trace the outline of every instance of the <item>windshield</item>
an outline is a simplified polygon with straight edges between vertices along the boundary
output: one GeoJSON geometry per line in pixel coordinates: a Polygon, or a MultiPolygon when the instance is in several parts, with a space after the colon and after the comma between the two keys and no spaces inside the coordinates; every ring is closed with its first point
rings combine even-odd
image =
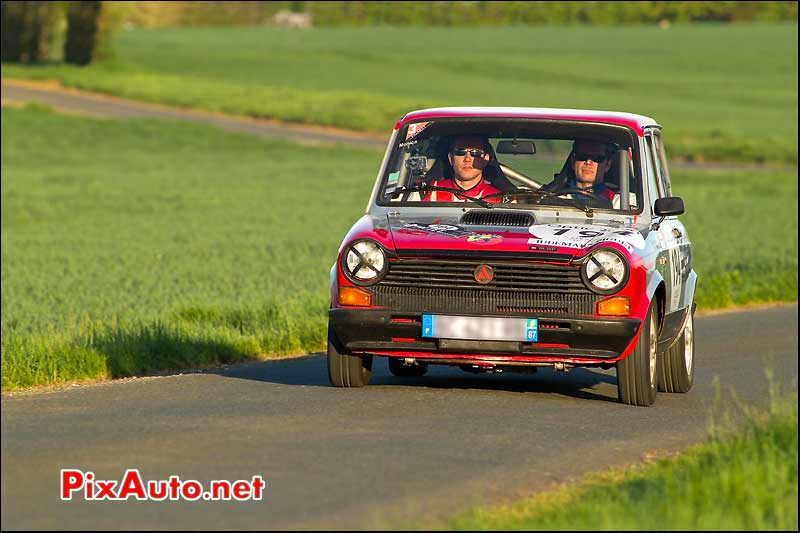
{"type": "Polygon", "coordinates": [[[491,207],[500,204],[504,207],[610,211],[636,213],[641,211],[642,201],[638,160],[637,137],[626,128],[613,125],[521,119],[446,119],[439,121],[418,122],[405,125],[399,133],[380,186],[378,197],[378,205],[429,207],[470,203],[491,207]]]}

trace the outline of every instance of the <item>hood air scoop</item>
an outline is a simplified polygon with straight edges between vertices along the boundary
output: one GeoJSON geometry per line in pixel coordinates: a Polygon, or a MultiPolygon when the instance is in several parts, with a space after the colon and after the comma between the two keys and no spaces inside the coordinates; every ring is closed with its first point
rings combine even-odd
{"type": "Polygon", "coordinates": [[[534,218],[530,213],[502,211],[485,211],[473,210],[466,213],[461,220],[462,225],[500,226],[513,227],[528,227],[534,225],[534,218]]]}

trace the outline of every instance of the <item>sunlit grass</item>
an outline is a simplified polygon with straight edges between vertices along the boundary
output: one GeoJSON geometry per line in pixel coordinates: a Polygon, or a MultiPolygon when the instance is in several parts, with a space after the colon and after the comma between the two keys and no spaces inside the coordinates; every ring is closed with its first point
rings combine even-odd
{"type": "Polygon", "coordinates": [[[672,172],[673,192],[685,199],[686,212],[681,217],[693,244],[692,248],[694,267],[698,275],[697,295],[696,300],[701,310],[738,305],[779,301],[796,301],[798,292],[798,181],[796,173],[766,171],[757,173],[744,171],[698,172],[672,172]]]}
{"type": "Polygon", "coordinates": [[[695,159],[797,163],[797,23],[752,24],[647,26],[491,27],[407,27],[317,28],[306,31],[276,28],[188,28],[120,30],[114,42],[115,60],[85,68],[2,66],[2,76],[61,79],[66,85],[146,100],[219,111],[386,133],[408,110],[440,106],[506,106],[555,107],[625,111],[653,117],[663,125],[672,155],[695,159]]]}
{"type": "Polygon", "coordinates": [[[458,515],[443,524],[435,524],[436,529],[459,530],[687,530],[798,530],[798,410],[796,382],[791,390],[773,381],[768,406],[756,407],[739,401],[714,411],[707,442],[689,449],[677,456],[631,467],[587,475],[580,483],[572,484],[500,507],[477,508],[458,515]]]}
{"type": "Polygon", "coordinates": [[[327,317],[329,271],[344,233],[362,213],[382,156],[379,151],[344,147],[308,147],[244,135],[234,135],[203,126],[153,121],[108,121],[84,119],[35,110],[3,108],[2,115],[2,340],[3,388],[66,380],[82,374],[120,376],[147,370],[238,360],[267,354],[300,353],[322,349],[327,317]]]}

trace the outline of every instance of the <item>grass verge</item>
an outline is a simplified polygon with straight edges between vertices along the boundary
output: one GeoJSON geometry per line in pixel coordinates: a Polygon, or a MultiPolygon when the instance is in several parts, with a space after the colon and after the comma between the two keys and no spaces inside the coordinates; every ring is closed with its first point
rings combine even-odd
{"type": "Polygon", "coordinates": [[[424,528],[458,530],[798,530],[798,408],[796,383],[792,391],[772,383],[768,407],[756,408],[739,401],[722,409],[718,408],[710,426],[708,442],[688,449],[677,456],[625,469],[589,475],[581,482],[500,507],[474,509],[455,516],[446,523],[424,528]]]}

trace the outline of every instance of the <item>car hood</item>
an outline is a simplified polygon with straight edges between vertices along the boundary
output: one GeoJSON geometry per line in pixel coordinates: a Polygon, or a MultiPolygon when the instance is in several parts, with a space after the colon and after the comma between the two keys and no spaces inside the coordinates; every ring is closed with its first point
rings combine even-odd
{"type": "Polygon", "coordinates": [[[463,224],[459,215],[449,216],[401,216],[388,216],[390,232],[398,255],[413,255],[431,250],[478,252],[500,252],[529,253],[533,256],[542,253],[555,253],[573,256],[582,254],[588,249],[600,244],[615,243],[630,252],[645,248],[646,228],[636,228],[631,218],[628,223],[618,220],[589,220],[541,219],[528,226],[520,227],[463,224]]]}

